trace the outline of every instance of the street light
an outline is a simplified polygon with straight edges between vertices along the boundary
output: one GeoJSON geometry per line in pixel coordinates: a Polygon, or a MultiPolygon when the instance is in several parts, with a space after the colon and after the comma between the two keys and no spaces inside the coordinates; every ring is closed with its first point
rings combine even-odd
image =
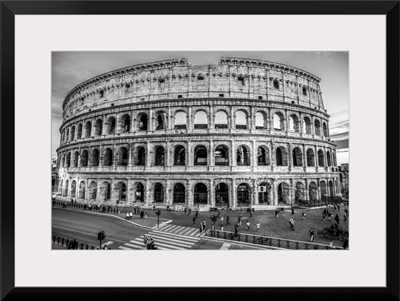
{"type": "Polygon", "coordinates": [[[161,215],[161,211],[159,209],[155,212],[158,217],[158,223],[157,227],[159,228],[159,216],[161,215]]]}

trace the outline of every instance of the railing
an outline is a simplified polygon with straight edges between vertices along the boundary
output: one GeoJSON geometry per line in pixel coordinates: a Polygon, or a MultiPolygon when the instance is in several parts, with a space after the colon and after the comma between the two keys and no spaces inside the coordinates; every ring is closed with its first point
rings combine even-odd
{"type": "Polygon", "coordinates": [[[314,207],[325,206],[330,205],[343,203],[344,200],[340,197],[322,197],[322,199],[316,200],[297,200],[297,205],[304,207],[314,207]]]}
{"type": "Polygon", "coordinates": [[[59,206],[63,208],[71,208],[85,210],[97,211],[107,213],[112,213],[117,214],[121,207],[117,209],[116,207],[110,206],[104,206],[92,205],[89,207],[88,205],[74,202],[61,201],[55,200],[51,202],[54,208],[54,206],[59,206]]]}
{"type": "Polygon", "coordinates": [[[236,234],[232,232],[226,231],[222,231],[210,229],[206,231],[205,236],[223,239],[260,245],[286,249],[299,250],[316,250],[339,249],[344,249],[340,247],[331,247],[327,245],[308,242],[298,241],[278,238],[249,234],[238,233],[236,234]]]}
{"type": "MultiPolygon", "coordinates": [[[[99,247],[90,246],[87,244],[80,242],[82,243],[80,243],[74,239],[66,239],[62,237],[54,235],[53,237],[52,235],[52,243],[55,244],[59,245],[68,249],[77,250],[92,250],[99,249],[99,247]]],[[[111,249],[109,248],[107,247],[107,249],[111,249]]]]}

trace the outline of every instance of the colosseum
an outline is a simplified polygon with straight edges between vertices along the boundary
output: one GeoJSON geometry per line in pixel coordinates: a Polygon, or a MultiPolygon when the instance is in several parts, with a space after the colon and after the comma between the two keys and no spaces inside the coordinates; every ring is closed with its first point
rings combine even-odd
{"type": "Polygon", "coordinates": [[[192,65],[185,59],[174,59],[131,66],[101,74],[76,86],[67,94],[63,103],[63,122],[60,128],[61,137],[60,146],[57,150],[59,183],[58,190],[61,199],[80,203],[122,207],[140,205],[145,208],[154,206],[179,210],[185,207],[193,207],[206,211],[223,205],[232,209],[249,207],[259,210],[312,202],[327,197],[335,196],[339,191],[339,176],[336,159],[336,148],[329,135],[329,116],[323,102],[319,84],[320,78],[308,72],[292,66],[261,60],[223,57],[218,64],[204,65],[192,65]]]}

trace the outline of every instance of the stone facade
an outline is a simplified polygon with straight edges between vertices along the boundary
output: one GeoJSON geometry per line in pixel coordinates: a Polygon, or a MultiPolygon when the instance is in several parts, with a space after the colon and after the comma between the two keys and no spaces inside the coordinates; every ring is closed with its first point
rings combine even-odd
{"type": "Polygon", "coordinates": [[[63,123],[60,129],[61,139],[58,150],[59,192],[67,199],[71,198],[83,203],[129,206],[140,203],[144,206],[169,206],[176,209],[186,206],[198,207],[203,210],[218,206],[228,206],[232,208],[251,206],[256,209],[266,209],[319,199],[323,196],[335,196],[339,191],[339,175],[337,166],[335,144],[329,139],[329,116],[324,108],[319,82],[319,78],[305,71],[281,64],[251,59],[223,58],[218,65],[191,66],[185,59],[164,61],[128,67],[97,76],[77,86],[68,93],[63,104],[63,123]]]}

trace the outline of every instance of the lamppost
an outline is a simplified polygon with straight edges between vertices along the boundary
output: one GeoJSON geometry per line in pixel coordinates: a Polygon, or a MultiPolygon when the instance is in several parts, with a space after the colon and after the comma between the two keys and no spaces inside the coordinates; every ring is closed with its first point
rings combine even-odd
{"type": "Polygon", "coordinates": [[[161,209],[160,211],[159,209],[155,212],[158,217],[157,219],[158,221],[158,225],[157,226],[159,229],[159,217],[161,214],[161,209]]]}
{"type": "Polygon", "coordinates": [[[116,203],[117,205],[117,212],[116,212],[118,215],[118,207],[119,201],[118,199],[116,203]]]}

